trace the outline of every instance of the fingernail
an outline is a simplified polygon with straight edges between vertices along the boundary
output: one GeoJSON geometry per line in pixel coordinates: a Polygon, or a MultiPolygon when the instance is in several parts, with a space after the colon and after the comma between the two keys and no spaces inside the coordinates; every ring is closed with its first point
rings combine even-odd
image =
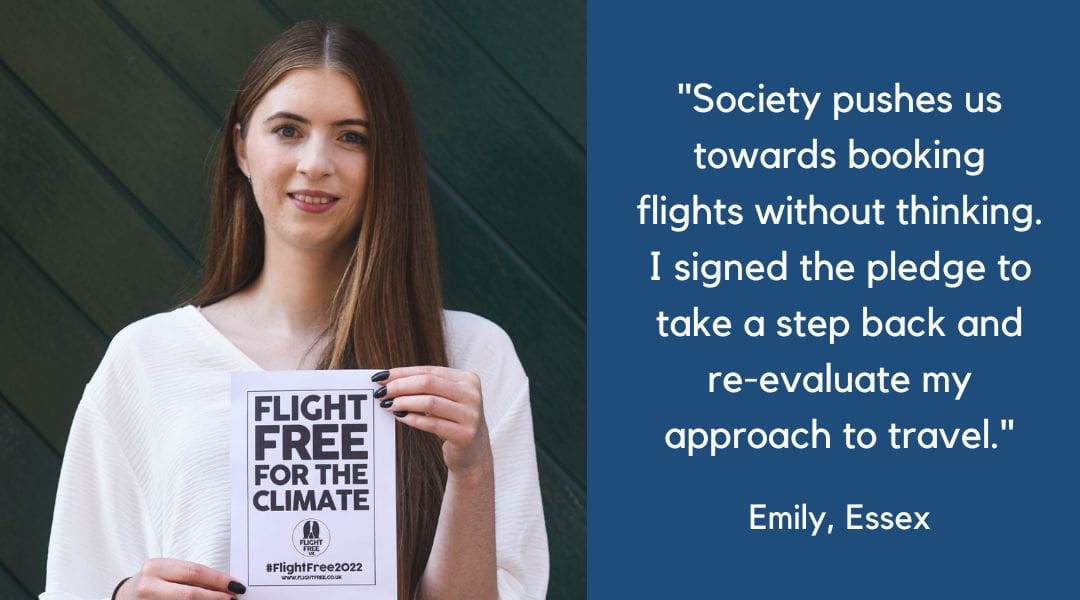
{"type": "Polygon", "coordinates": [[[246,587],[242,584],[235,581],[231,581],[228,585],[228,590],[233,593],[242,594],[246,592],[246,587]]]}
{"type": "Polygon", "coordinates": [[[376,398],[381,398],[386,395],[387,391],[387,386],[386,388],[385,386],[375,391],[374,396],[376,398]]]}
{"type": "Polygon", "coordinates": [[[371,377],[371,381],[375,382],[379,382],[384,380],[389,377],[389,370],[384,370],[376,373],[371,377]]]}
{"type": "Polygon", "coordinates": [[[381,400],[379,404],[381,408],[388,408],[392,405],[393,401],[393,398],[386,398],[388,399],[381,400]]]}
{"type": "Polygon", "coordinates": [[[393,412],[394,416],[401,418],[402,417],[404,417],[409,413],[405,411],[395,411],[393,412]]]}

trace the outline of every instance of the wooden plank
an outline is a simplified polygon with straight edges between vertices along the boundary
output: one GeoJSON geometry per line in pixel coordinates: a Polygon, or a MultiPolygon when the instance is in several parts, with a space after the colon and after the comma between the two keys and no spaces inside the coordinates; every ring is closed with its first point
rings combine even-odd
{"type": "Polygon", "coordinates": [[[0,390],[31,425],[41,433],[53,450],[59,452],[64,447],[71,420],[83,391],[107,346],[106,338],[60,294],[11,242],[9,238],[0,231],[0,278],[8,288],[18,292],[0,294],[0,331],[4,332],[4,343],[0,345],[0,361],[6,367],[0,370],[0,390]]]}
{"type": "Polygon", "coordinates": [[[25,588],[19,582],[5,565],[0,564],[0,597],[13,600],[33,600],[38,597],[25,588]]]}
{"type": "Polygon", "coordinates": [[[48,540],[60,465],[58,455],[26,425],[4,398],[0,395],[0,480],[5,484],[0,491],[0,559],[25,588],[44,591],[44,566],[48,548],[48,540]]]}
{"type": "Polygon", "coordinates": [[[111,0],[111,4],[118,18],[130,24],[143,39],[214,109],[218,122],[223,119],[236,88],[247,65],[261,47],[284,27],[256,0],[234,0],[226,3],[215,0],[192,0],[181,3],[150,3],[139,0],[111,0]]]}
{"type": "MultiPolygon", "coordinates": [[[[5,62],[94,155],[125,184],[154,217],[167,227],[191,256],[201,256],[205,220],[204,157],[214,141],[216,124],[164,71],[95,4],[73,0],[60,0],[53,2],[18,2],[0,22],[0,54],[5,62]]],[[[55,169],[49,178],[57,178],[55,169]]]]}
{"type": "Polygon", "coordinates": [[[585,507],[582,499],[567,483],[545,457],[539,456],[540,480],[544,503],[545,519],[547,527],[550,563],[550,577],[547,597],[559,599],[586,599],[586,538],[585,507]]]}
{"type": "Polygon", "coordinates": [[[284,0],[276,3],[292,19],[331,18],[361,25],[390,53],[407,83],[424,140],[425,152],[433,168],[455,191],[474,205],[513,248],[572,306],[580,318],[585,312],[585,161],[580,149],[540,108],[483,53],[433,4],[420,0],[382,3],[370,2],[343,3],[338,0],[284,0]]]}
{"type": "Polygon", "coordinates": [[[539,103],[583,149],[586,144],[586,96],[585,2],[581,0],[550,0],[542,3],[519,0],[481,3],[464,0],[436,0],[437,4],[504,69],[539,103]]]}
{"type": "Polygon", "coordinates": [[[0,68],[0,96],[4,97],[8,117],[0,121],[0,172],[8,175],[0,191],[0,224],[13,239],[109,336],[133,320],[170,304],[194,275],[195,264],[163,239],[113,184],[92,163],[67,137],[5,69],[0,68]],[[33,198],[49,198],[48,202],[26,201],[33,198]]]}

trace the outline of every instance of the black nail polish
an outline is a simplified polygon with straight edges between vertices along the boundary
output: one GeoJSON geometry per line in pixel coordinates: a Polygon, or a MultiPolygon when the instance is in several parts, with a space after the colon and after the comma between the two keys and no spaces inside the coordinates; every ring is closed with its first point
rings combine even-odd
{"type": "Polygon", "coordinates": [[[375,382],[379,382],[384,380],[389,377],[389,370],[383,370],[375,374],[371,377],[371,381],[375,382]]]}
{"type": "Polygon", "coordinates": [[[379,399],[377,398],[381,398],[385,396],[387,392],[387,388],[385,386],[381,388],[380,388],[374,392],[374,398],[379,399]]]}
{"type": "Polygon", "coordinates": [[[405,411],[395,411],[393,412],[394,416],[401,418],[402,417],[404,417],[409,413],[405,411]]]}
{"type": "Polygon", "coordinates": [[[228,585],[228,590],[233,593],[242,594],[246,592],[246,587],[242,584],[235,581],[231,581],[228,585]]]}
{"type": "Polygon", "coordinates": [[[386,398],[388,399],[381,400],[379,403],[380,407],[384,408],[388,408],[392,405],[393,401],[393,398],[386,398]]]}

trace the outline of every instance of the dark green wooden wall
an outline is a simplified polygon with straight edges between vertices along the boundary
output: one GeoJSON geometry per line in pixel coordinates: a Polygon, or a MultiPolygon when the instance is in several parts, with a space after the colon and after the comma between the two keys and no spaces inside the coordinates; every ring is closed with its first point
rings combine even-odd
{"type": "Polygon", "coordinates": [[[438,221],[447,306],[486,315],[510,332],[532,382],[534,417],[551,555],[550,598],[585,597],[585,6],[582,0],[477,2],[462,0],[421,1],[203,0],[149,3],[143,0],[3,1],[0,23],[0,283],[0,482],[0,598],[32,598],[43,589],[47,540],[59,467],[70,420],[83,389],[113,335],[128,322],[174,307],[191,290],[201,264],[210,148],[237,80],[257,49],[291,22],[312,18],[340,19],[365,29],[392,54],[409,88],[425,144],[430,187],[438,221]]]}

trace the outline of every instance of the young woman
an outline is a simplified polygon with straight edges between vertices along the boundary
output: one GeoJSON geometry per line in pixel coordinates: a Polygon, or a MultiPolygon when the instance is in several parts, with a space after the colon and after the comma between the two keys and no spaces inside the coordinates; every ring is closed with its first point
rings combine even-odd
{"type": "Polygon", "coordinates": [[[384,368],[382,406],[397,418],[399,598],[540,598],[545,594],[548,574],[547,544],[538,485],[527,379],[508,337],[498,326],[476,315],[442,309],[433,224],[420,145],[403,87],[386,55],[367,37],[346,25],[303,22],[282,33],[261,50],[246,71],[227,115],[214,175],[207,257],[201,287],[190,304],[137,321],[117,333],[86,389],[75,416],[64,457],[49,548],[45,599],[84,598],[222,600],[244,592],[243,582],[229,576],[229,372],[247,370],[384,368]]]}

